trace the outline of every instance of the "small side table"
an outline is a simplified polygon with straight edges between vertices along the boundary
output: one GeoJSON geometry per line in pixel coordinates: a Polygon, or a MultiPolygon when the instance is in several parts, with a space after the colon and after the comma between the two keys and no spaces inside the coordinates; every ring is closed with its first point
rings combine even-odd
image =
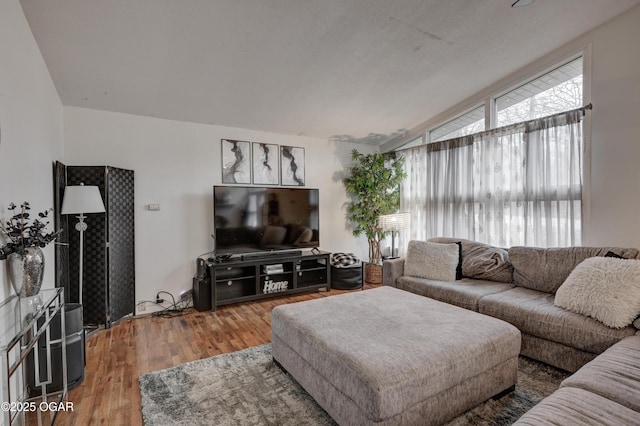
{"type": "MultiPolygon", "coordinates": [[[[63,288],[42,289],[37,296],[22,298],[12,296],[0,304],[0,363],[2,378],[2,413],[4,425],[23,424],[26,415],[43,406],[41,403],[54,402],[61,402],[67,398],[67,378],[65,311],[63,288]],[[24,361],[29,353],[38,343],[41,337],[45,337],[47,374],[47,380],[37,380],[36,384],[42,387],[42,396],[34,401],[24,399],[27,395],[27,387],[24,361]],[[63,383],[62,391],[52,394],[47,394],[47,385],[51,383],[52,369],[51,345],[61,343],[61,364],[63,383]],[[59,340],[52,340],[50,334],[50,325],[54,317],[60,313],[61,336],[59,340]]],[[[42,378],[38,360],[39,350],[34,352],[35,360],[35,378],[42,378]]],[[[47,412],[46,416],[51,415],[50,425],[54,423],[56,412],[47,412]]],[[[38,411],[35,415],[42,414],[38,411]]]]}

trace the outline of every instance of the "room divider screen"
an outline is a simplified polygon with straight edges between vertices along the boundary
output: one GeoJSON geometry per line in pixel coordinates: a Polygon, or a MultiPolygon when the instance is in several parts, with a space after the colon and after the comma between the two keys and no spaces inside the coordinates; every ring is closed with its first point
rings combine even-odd
{"type": "Polygon", "coordinates": [[[69,245],[56,244],[56,286],[65,288],[65,295],[67,302],[78,302],[79,264],[79,234],[75,229],[76,218],[71,215],[60,215],[65,186],[83,184],[98,186],[105,205],[106,213],[86,215],[87,229],[84,234],[83,291],[83,313],[85,325],[104,325],[109,328],[111,323],[135,311],[135,234],[134,211],[134,171],[108,166],[67,166],[57,161],[54,169],[55,183],[55,215],[56,229],[65,229],[58,241],[69,245]]]}

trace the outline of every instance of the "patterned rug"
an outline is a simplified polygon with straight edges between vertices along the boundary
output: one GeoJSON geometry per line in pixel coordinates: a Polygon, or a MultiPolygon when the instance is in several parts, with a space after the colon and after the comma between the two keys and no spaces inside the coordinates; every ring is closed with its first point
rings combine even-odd
{"type": "MultiPolygon", "coordinates": [[[[143,422],[148,426],[191,425],[271,425],[277,426],[320,425],[335,425],[333,421],[295,381],[272,362],[269,344],[221,355],[146,374],[139,378],[142,401],[143,422]]],[[[554,391],[569,374],[520,356],[518,380],[515,391],[498,400],[490,400],[451,421],[448,426],[475,425],[510,425],[540,400],[554,391]]]]}

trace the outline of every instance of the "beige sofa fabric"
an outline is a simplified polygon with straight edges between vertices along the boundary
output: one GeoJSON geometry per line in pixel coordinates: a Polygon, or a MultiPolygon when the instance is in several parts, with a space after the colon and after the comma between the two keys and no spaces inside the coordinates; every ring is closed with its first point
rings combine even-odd
{"type": "Polygon", "coordinates": [[[599,354],[615,343],[627,336],[633,335],[637,330],[631,326],[621,329],[613,329],[589,317],[568,311],[554,305],[554,295],[519,287],[507,291],[483,297],[479,303],[479,312],[502,319],[516,326],[524,333],[540,337],[595,354],[599,354]]]}
{"type": "Polygon", "coordinates": [[[461,242],[462,266],[462,273],[464,277],[508,283],[512,282],[513,269],[509,260],[508,252],[504,249],[464,239],[450,238],[439,237],[441,238],[432,238],[428,240],[429,242],[440,243],[450,243],[461,242]]]}
{"type": "Polygon", "coordinates": [[[514,269],[513,274],[513,283],[517,286],[554,294],[577,265],[587,258],[597,256],[604,256],[610,251],[629,259],[639,259],[640,253],[637,249],[600,247],[540,248],[515,246],[508,250],[509,258],[514,269]]]}
{"type": "Polygon", "coordinates": [[[549,397],[546,398],[522,416],[514,425],[523,426],[616,426],[636,425],[640,424],[640,413],[622,405],[587,391],[577,388],[561,388],[549,397]]]}
{"type": "Polygon", "coordinates": [[[396,281],[396,287],[400,289],[465,308],[477,312],[480,299],[485,296],[505,291],[515,287],[511,284],[466,278],[454,282],[456,283],[428,280],[428,285],[425,285],[425,280],[413,277],[403,276],[396,281]]]}
{"type": "Polygon", "coordinates": [[[520,418],[515,424],[520,425],[631,425],[640,424],[640,336],[630,336],[615,344],[564,381],[559,389],[520,418]]]}
{"type": "Polygon", "coordinates": [[[450,412],[442,404],[456,408],[449,413],[452,417],[515,384],[521,332],[508,323],[454,306],[388,287],[375,289],[275,307],[272,313],[272,354],[338,422],[344,424],[405,424],[405,419],[420,423],[420,415],[429,421],[441,411],[450,412]],[[403,418],[406,412],[418,417],[403,418]]]}
{"type": "Polygon", "coordinates": [[[405,262],[404,273],[409,276],[431,279],[441,281],[454,281],[456,278],[456,268],[459,262],[459,254],[460,250],[457,244],[442,244],[415,240],[411,240],[408,245],[406,258],[405,262]]]}
{"type": "MultiPolygon", "coordinates": [[[[516,424],[521,425],[640,425],[640,322],[637,318],[632,325],[619,329],[610,328],[595,319],[554,306],[555,293],[576,266],[589,257],[604,256],[610,251],[627,259],[640,259],[640,253],[637,249],[580,247],[547,249],[524,247],[514,247],[509,250],[508,257],[513,266],[513,287],[497,287],[497,283],[467,278],[455,283],[447,283],[403,277],[403,258],[385,262],[383,269],[384,285],[390,285],[504,320],[516,326],[522,333],[521,354],[576,373],[563,382],[560,389],[525,414],[516,424]]],[[[447,242],[464,240],[438,238],[431,241],[447,242]]],[[[463,274],[465,247],[463,241],[463,274]]]]}
{"type": "Polygon", "coordinates": [[[552,341],[542,337],[536,337],[522,332],[522,340],[521,355],[531,358],[570,372],[574,372],[578,370],[587,363],[594,359],[597,355],[592,353],[577,349],[570,346],[552,341]]]}
{"type": "Polygon", "coordinates": [[[597,357],[563,382],[561,386],[566,387],[577,387],[599,395],[619,403],[636,411],[640,412],[640,336],[631,336],[619,342],[597,357]]]}

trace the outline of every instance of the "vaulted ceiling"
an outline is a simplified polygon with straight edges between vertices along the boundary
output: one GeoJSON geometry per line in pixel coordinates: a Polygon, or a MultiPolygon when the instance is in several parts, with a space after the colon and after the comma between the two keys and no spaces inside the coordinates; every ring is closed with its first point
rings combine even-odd
{"type": "Polygon", "coordinates": [[[512,8],[510,0],[110,0],[21,0],[22,6],[64,105],[76,106],[192,122],[214,124],[281,133],[382,144],[390,137],[435,115],[600,24],[638,4],[640,0],[539,0],[526,7],[512,8]]]}

